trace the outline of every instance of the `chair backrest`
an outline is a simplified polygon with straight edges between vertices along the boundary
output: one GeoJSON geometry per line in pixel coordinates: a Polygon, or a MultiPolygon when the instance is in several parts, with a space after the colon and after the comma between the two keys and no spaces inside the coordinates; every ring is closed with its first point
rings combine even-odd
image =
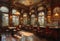
{"type": "Polygon", "coordinates": [[[49,31],[49,26],[47,26],[45,30],[48,31],[49,31]]]}

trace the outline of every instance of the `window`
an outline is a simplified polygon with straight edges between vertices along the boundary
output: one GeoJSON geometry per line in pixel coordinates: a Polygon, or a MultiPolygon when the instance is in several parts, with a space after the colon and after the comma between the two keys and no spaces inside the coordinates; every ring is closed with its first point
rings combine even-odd
{"type": "Polygon", "coordinates": [[[19,25],[19,18],[20,12],[17,11],[19,10],[13,9],[12,10],[12,25],[15,26],[19,25]]]}
{"type": "Polygon", "coordinates": [[[19,25],[19,16],[14,16],[13,14],[12,19],[12,23],[14,26],[19,25]]]}
{"type": "Polygon", "coordinates": [[[9,25],[9,21],[8,14],[6,14],[4,13],[2,17],[2,25],[4,26],[8,26],[9,25]]]}
{"type": "Polygon", "coordinates": [[[12,10],[12,14],[16,14],[16,11],[18,10],[14,9],[12,10]]]}
{"type": "Polygon", "coordinates": [[[13,9],[12,12],[12,14],[16,15],[20,15],[20,12],[15,9],[13,9]]]}
{"type": "Polygon", "coordinates": [[[40,27],[44,27],[44,12],[40,12],[38,15],[38,20],[40,27]]]}
{"type": "Polygon", "coordinates": [[[8,26],[9,24],[9,15],[7,14],[9,11],[9,10],[6,6],[2,6],[1,5],[0,10],[2,13],[2,26],[8,26]]]}
{"type": "Polygon", "coordinates": [[[2,12],[7,12],[5,13],[9,12],[9,9],[7,7],[3,6],[0,8],[1,13],[2,12]]]}
{"type": "Polygon", "coordinates": [[[27,25],[27,20],[28,22],[27,17],[27,13],[24,13],[23,16],[23,24],[26,25],[27,25]]]}
{"type": "Polygon", "coordinates": [[[35,25],[35,15],[33,13],[31,16],[31,25],[35,25]]]}

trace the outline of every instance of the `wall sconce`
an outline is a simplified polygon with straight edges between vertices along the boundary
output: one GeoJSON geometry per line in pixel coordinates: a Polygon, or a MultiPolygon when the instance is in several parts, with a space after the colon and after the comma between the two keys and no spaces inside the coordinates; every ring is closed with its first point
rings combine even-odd
{"type": "Polygon", "coordinates": [[[23,17],[27,17],[27,13],[25,13],[24,12],[23,17]]]}
{"type": "Polygon", "coordinates": [[[17,10],[16,15],[20,15],[20,11],[19,13],[17,10]]]}
{"type": "Polygon", "coordinates": [[[54,16],[58,17],[59,15],[57,12],[54,16]]]}
{"type": "Polygon", "coordinates": [[[11,14],[10,19],[12,19],[12,15],[11,14]]]}

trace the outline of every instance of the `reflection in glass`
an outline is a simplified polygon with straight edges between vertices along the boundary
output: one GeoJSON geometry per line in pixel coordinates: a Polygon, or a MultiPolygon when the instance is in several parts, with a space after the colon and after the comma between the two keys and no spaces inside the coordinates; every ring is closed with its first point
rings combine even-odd
{"type": "Polygon", "coordinates": [[[9,18],[8,14],[3,14],[2,19],[2,25],[4,26],[8,26],[9,24],[9,20],[8,16],[9,18]]]}
{"type": "Polygon", "coordinates": [[[38,15],[38,20],[40,27],[44,27],[44,12],[40,12],[38,15]]]}
{"type": "Polygon", "coordinates": [[[14,26],[19,25],[19,16],[14,16],[13,14],[12,19],[12,23],[14,26]]]}

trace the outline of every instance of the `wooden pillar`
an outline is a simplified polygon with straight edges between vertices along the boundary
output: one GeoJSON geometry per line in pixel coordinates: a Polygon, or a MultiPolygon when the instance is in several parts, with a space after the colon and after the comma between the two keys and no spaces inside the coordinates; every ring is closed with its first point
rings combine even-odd
{"type": "Polygon", "coordinates": [[[12,26],[12,0],[8,1],[10,2],[9,5],[9,26],[12,26]]]}

